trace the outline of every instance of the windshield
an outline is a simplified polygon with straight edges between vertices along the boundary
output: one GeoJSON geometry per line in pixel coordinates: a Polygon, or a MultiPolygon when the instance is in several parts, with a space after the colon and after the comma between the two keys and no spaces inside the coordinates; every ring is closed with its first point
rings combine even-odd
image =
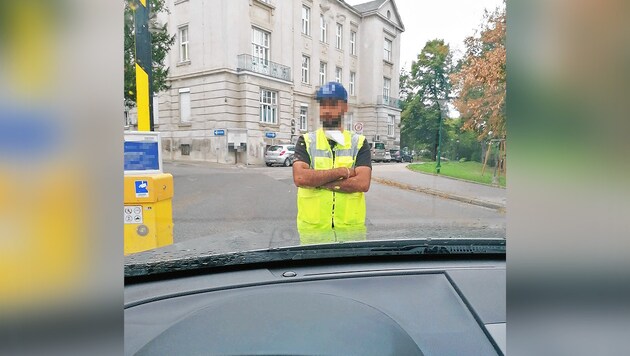
{"type": "Polygon", "coordinates": [[[500,0],[478,3],[462,0],[449,7],[410,0],[372,1],[306,1],[266,0],[250,2],[247,8],[234,1],[223,1],[224,13],[233,17],[226,21],[213,20],[208,9],[210,0],[182,1],[152,0],[149,20],[152,46],[137,48],[134,12],[127,2],[125,13],[125,66],[124,111],[125,153],[124,230],[126,264],[132,263],[143,254],[159,254],[163,257],[241,253],[289,247],[322,246],[381,241],[435,239],[505,239],[506,210],[505,15],[505,4],[500,0]],[[152,59],[150,99],[138,99],[144,85],[135,59],[152,59]],[[455,22],[432,22],[434,5],[444,9],[455,22]],[[481,78],[474,73],[493,73],[481,78]]]}

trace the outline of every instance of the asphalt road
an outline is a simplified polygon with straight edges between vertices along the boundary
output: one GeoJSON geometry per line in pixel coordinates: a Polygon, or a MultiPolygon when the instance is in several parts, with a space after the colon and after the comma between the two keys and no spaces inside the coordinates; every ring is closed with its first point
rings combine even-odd
{"type": "MultiPolygon", "coordinates": [[[[174,242],[179,243],[211,245],[213,250],[224,252],[300,244],[296,226],[296,196],[297,190],[292,181],[291,167],[259,167],[225,166],[208,163],[175,163],[164,163],[165,172],[173,174],[175,187],[173,202],[174,242]]],[[[428,237],[505,237],[505,214],[495,210],[459,202],[417,192],[409,191],[372,182],[370,190],[366,195],[368,240],[372,234],[389,238],[428,237]]]]}

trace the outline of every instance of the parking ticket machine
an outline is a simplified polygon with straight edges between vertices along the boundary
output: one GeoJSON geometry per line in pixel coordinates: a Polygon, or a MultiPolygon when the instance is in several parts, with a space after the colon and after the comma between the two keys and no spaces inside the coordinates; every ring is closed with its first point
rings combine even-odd
{"type": "Polygon", "coordinates": [[[172,244],[173,238],[172,201],[174,190],[172,174],[163,173],[162,166],[160,134],[157,132],[147,131],[145,132],[126,132],[124,142],[124,254],[126,255],[172,244]]]}

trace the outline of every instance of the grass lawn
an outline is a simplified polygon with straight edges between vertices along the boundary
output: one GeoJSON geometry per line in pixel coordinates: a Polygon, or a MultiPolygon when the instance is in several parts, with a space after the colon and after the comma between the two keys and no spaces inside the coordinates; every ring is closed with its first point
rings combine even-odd
{"type": "MultiPolygon", "coordinates": [[[[471,161],[467,162],[441,162],[441,171],[440,175],[486,184],[491,184],[494,167],[493,167],[487,165],[483,176],[481,175],[483,163],[480,163],[471,161]]],[[[409,169],[420,172],[429,173],[435,173],[436,162],[428,162],[421,164],[410,164],[409,169]]],[[[506,180],[504,176],[499,176],[499,186],[506,187],[506,180]]]]}

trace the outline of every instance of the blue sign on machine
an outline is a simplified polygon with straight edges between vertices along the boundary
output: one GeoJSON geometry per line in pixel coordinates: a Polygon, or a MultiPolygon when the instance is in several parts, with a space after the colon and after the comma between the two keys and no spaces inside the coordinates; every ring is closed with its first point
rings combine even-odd
{"type": "Polygon", "coordinates": [[[149,170],[159,170],[160,168],[158,142],[149,142],[127,141],[124,144],[124,170],[142,171],[149,170]]]}
{"type": "Polygon", "coordinates": [[[145,198],[149,196],[148,187],[148,182],[145,180],[136,180],[135,183],[135,192],[136,198],[145,198]]]}
{"type": "Polygon", "coordinates": [[[276,133],[274,132],[266,132],[265,136],[268,138],[274,138],[276,137],[276,133]]]}
{"type": "Polygon", "coordinates": [[[216,129],[218,130],[214,130],[214,135],[217,136],[224,136],[225,134],[225,130],[221,129],[216,129]]]}

